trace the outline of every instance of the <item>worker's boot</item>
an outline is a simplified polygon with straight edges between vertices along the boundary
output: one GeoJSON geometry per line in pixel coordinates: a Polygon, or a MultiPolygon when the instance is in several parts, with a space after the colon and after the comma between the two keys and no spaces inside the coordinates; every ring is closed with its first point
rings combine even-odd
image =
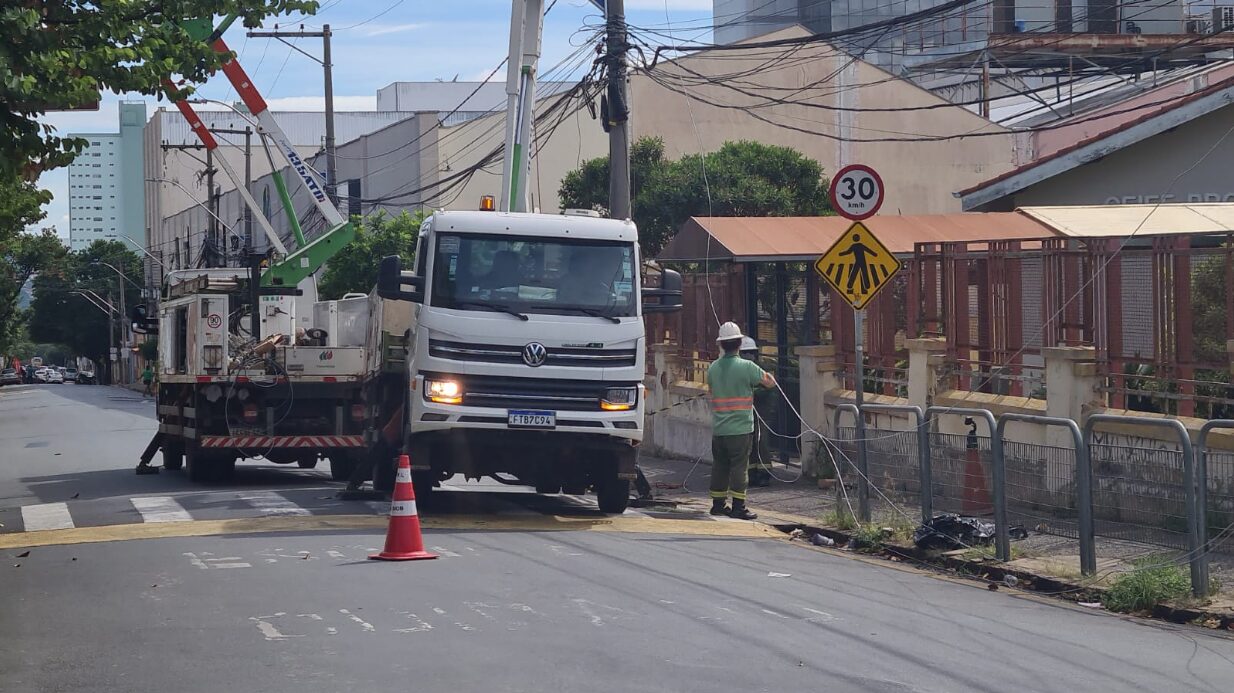
{"type": "Polygon", "coordinates": [[[757,515],[748,509],[743,500],[734,499],[733,507],[729,515],[731,517],[735,519],[750,520],[757,519],[757,515]]]}
{"type": "Polygon", "coordinates": [[[714,516],[729,515],[730,510],[726,505],[726,499],[722,498],[714,498],[710,514],[714,516]]]}

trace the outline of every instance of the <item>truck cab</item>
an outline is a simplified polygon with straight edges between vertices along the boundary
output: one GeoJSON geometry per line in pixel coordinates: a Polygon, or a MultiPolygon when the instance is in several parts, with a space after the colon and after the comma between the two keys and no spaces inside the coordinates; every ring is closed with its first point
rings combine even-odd
{"type": "Polygon", "coordinates": [[[534,486],[538,492],[582,494],[593,488],[604,512],[623,512],[629,499],[629,481],[635,477],[636,447],[643,437],[645,353],[644,310],[676,310],[680,305],[680,276],[665,270],[662,287],[647,291],[640,286],[641,264],[635,224],[580,214],[558,215],[454,211],[434,213],[420,228],[414,272],[403,272],[398,258],[385,258],[379,278],[378,295],[410,301],[414,304],[408,358],[409,399],[406,444],[420,492],[458,473],[471,480],[490,475],[501,481],[534,486]],[[644,293],[654,304],[643,307],[644,293]]]}

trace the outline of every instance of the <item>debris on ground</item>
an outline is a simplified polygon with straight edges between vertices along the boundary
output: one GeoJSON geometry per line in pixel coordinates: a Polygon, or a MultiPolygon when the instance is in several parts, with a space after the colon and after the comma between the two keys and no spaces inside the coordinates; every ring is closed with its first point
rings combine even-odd
{"type": "Polygon", "coordinates": [[[777,578],[786,578],[791,577],[791,574],[775,572],[769,572],[766,577],[777,578]]]}
{"type": "Polygon", "coordinates": [[[1079,606],[1087,608],[1100,609],[1104,608],[1104,605],[1100,602],[1078,602],[1079,606]]]}
{"type": "Polygon", "coordinates": [[[922,549],[957,549],[990,544],[995,534],[995,525],[975,517],[963,516],[951,513],[934,516],[930,521],[919,526],[913,536],[914,545],[922,549]]]}
{"type": "Polygon", "coordinates": [[[832,547],[836,546],[836,541],[820,533],[817,533],[812,536],[810,540],[813,545],[825,547],[832,547]]]}
{"type": "Polygon", "coordinates": [[[1008,587],[1017,587],[1019,580],[1015,575],[1008,574],[1003,577],[1004,584],[1008,587]]]}

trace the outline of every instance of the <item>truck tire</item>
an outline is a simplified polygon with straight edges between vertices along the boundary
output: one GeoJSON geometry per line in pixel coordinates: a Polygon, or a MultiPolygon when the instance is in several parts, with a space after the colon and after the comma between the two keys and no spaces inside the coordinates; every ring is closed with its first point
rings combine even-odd
{"type": "Polygon", "coordinates": [[[184,464],[184,451],[183,444],[179,443],[166,443],[162,449],[162,454],[163,468],[170,471],[176,471],[181,470],[184,464]]]}
{"type": "Polygon", "coordinates": [[[540,481],[535,484],[535,491],[540,494],[557,494],[562,492],[562,485],[558,482],[540,481]]]}
{"type": "Polygon", "coordinates": [[[394,458],[384,455],[378,456],[373,465],[372,481],[374,490],[387,494],[392,494],[394,488],[395,476],[396,471],[394,458]]]}
{"type": "Polygon", "coordinates": [[[353,453],[345,452],[334,452],[329,457],[331,478],[335,481],[344,482],[349,481],[357,463],[357,459],[353,453]]]}
{"type": "Polygon", "coordinates": [[[431,506],[434,500],[435,496],[434,490],[436,481],[436,475],[431,471],[420,471],[412,473],[412,478],[414,491],[418,504],[426,506],[431,506]]]}
{"type": "Polygon", "coordinates": [[[196,483],[206,483],[215,481],[218,477],[214,458],[199,448],[191,445],[185,447],[183,456],[186,469],[189,480],[196,483]]]}
{"type": "Polygon", "coordinates": [[[629,505],[629,481],[625,479],[620,479],[614,474],[603,478],[600,483],[596,484],[596,492],[599,508],[602,512],[610,514],[623,514],[629,505]]]}
{"type": "Polygon", "coordinates": [[[297,465],[302,469],[314,469],[318,463],[318,458],[315,453],[310,456],[305,456],[297,459],[297,465]]]}

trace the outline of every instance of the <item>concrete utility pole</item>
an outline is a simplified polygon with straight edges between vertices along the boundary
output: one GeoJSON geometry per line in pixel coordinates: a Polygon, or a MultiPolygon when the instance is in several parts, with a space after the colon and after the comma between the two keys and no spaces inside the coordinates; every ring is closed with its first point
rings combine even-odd
{"type": "Polygon", "coordinates": [[[208,268],[219,264],[217,259],[219,250],[220,227],[217,222],[218,216],[218,197],[215,190],[213,156],[212,150],[206,149],[207,202],[211,217],[208,222],[210,244],[206,245],[209,251],[205,258],[205,263],[208,268]]]}
{"type": "Polygon", "coordinates": [[[608,67],[607,106],[607,128],[609,132],[609,159],[610,165],[609,202],[610,218],[622,220],[631,218],[631,194],[630,190],[628,108],[626,89],[626,74],[627,28],[624,15],[624,0],[606,0],[607,34],[606,40],[608,67]]]}
{"type": "Polygon", "coordinates": [[[325,192],[333,204],[337,205],[337,183],[335,121],[332,73],[331,30],[329,24],[324,24],[321,31],[284,31],[280,30],[266,31],[247,31],[247,37],[268,37],[278,39],[289,46],[322,66],[324,72],[325,126],[325,145],[327,165],[325,192]],[[321,38],[323,42],[323,57],[319,59],[283,39],[287,37],[304,38],[321,38]]]}

